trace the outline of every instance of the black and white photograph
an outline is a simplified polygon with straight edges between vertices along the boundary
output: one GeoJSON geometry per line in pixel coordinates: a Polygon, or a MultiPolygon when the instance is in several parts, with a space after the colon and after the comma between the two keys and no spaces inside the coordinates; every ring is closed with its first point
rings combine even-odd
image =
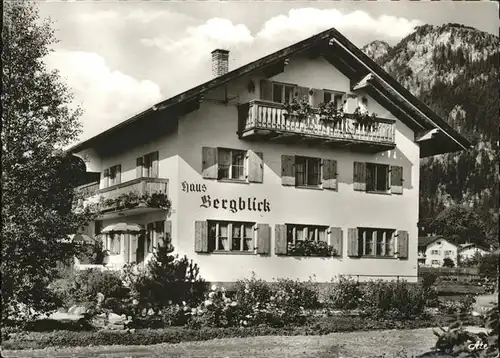
{"type": "Polygon", "coordinates": [[[494,1],[277,1],[3,0],[1,169],[2,175],[1,339],[3,357],[61,357],[364,358],[499,357],[499,113],[499,3],[494,1]]]}

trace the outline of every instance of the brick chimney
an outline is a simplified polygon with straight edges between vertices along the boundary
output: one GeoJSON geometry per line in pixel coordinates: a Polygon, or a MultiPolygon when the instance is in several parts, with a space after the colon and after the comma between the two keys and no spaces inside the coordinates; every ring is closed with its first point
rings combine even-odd
{"type": "Polygon", "coordinates": [[[230,51],[221,49],[217,49],[211,52],[212,56],[212,74],[214,78],[221,76],[227,73],[229,69],[229,52],[230,51]]]}

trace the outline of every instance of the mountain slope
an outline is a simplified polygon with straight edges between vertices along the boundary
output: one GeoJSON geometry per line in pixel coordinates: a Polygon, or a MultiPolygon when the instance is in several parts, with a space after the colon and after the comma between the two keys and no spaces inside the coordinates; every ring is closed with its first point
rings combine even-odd
{"type": "Polygon", "coordinates": [[[460,204],[472,207],[480,216],[490,241],[498,242],[498,214],[499,184],[498,167],[499,111],[500,107],[498,75],[499,47],[499,38],[473,28],[455,24],[447,24],[439,27],[428,25],[419,27],[393,47],[386,46],[377,41],[367,45],[362,49],[376,61],[397,80],[473,143],[473,148],[466,152],[447,154],[424,159],[421,163],[420,202],[420,224],[425,227],[443,208],[453,204],[460,204]]]}

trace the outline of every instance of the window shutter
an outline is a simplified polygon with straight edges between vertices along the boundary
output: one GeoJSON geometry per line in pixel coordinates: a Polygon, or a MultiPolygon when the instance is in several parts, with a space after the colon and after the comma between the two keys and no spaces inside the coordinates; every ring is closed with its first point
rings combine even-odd
{"type": "Polygon", "coordinates": [[[117,165],[116,168],[116,182],[114,183],[119,184],[121,183],[121,165],[117,165]]]}
{"type": "Polygon", "coordinates": [[[348,231],[348,256],[353,257],[358,257],[359,255],[359,248],[358,229],[356,228],[349,228],[348,231]]]}
{"type": "Polygon", "coordinates": [[[128,262],[137,262],[137,258],[138,238],[138,234],[134,233],[135,234],[130,234],[130,261],[128,262]]]}
{"type": "Polygon", "coordinates": [[[202,172],[203,178],[208,179],[217,179],[217,148],[203,147],[202,150],[202,172]]]}
{"type": "Polygon", "coordinates": [[[104,188],[107,188],[109,185],[109,169],[105,169],[103,173],[103,184],[104,188]]]}
{"type": "MultiPolygon", "coordinates": [[[[169,242],[171,242],[172,222],[169,220],[165,220],[163,223],[163,234],[164,238],[163,239],[159,239],[157,244],[158,246],[162,246],[166,244],[166,241],[169,242]],[[165,240],[168,237],[169,240],[165,240]]],[[[156,225],[161,226],[161,223],[163,222],[157,222],[156,225]]],[[[154,229],[158,232],[158,230],[154,229]]]]}
{"type": "Polygon", "coordinates": [[[283,155],[282,156],[282,185],[287,186],[295,186],[295,156],[283,155]]]}
{"type": "Polygon", "coordinates": [[[286,229],[286,225],[275,225],[275,254],[278,255],[286,255],[287,253],[287,244],[286,229]]]}
{"type": "Polygon", "coordinates": [[[267,224],[257,224],[257,253],[260,254],[268,254],[270,253],[271,239],[271,229],[269,225],[267,224]]]}
{"type": "Polygon", "coordinates": [[[323,176],[322,181],[323,187],[324,189],[328,189],[337,190],[337,161],[335,160],[327,159],[323,159],[323,163],[322,168],[323,166],[322,174],[323,176]]]}
{"type": "Polygon", "coordinates": [[[263,152],[255,152],[249,149],[247,153],[248,163],[248,175],[247,177],[249,182],[263,183],[263,173],[264,169],[263,156],[263,152]]]}
{"type": "Polygon", "coordinates": [[[124,236],[124,258],[126,263],[129,263],[130,261],[130,233],[125,233],[124,236]]]}
{"type": "Polygon", "coordinates": [[[157,178],[159,175],[159,152],[157,151],[153,153],[152,154],[152,173],[150,173],[150,176],[154,178],[157,178]]]}
{"type": "Polygon", "coordinates": [[[336,253],[339,257],[343,255],[343,233],[341,228],[339,227],[330,227],[329,232],[330,230],[330,245],[335,249],[336,253]]]}
{"type": "Polygon", "coordinates": [[[353,181],[354,190],[359,191],[365,191],[366,189],[366,163],[362,162],[354,162],[353,181]]]}
{"type": "Polygon", "coordinates": [[[208,226],[206,221],[196,221],[195,224],[195,252],[201,253],[205,253],[208,252],[208,226]]]}
{"type": "Polygon", "coordinates": [[[262,100],[271,101],[272,101],[272,82],[268,80],[264,80],[264,79],[260,81],[260,97],[262,100]]]}
{"type": "Polygon", "coordinates": [[[143,157],[138,157],[136,160],[136,178],[141,178],[143,175],[143,157]]]}
{"type": "Polygon", "coordinates": [[[398,243],[398,248],[399,258],[406,259],[408,258],[408,231],[398,230],[398,235],[397,239],[398,243]]]}
{"type": "Polygon", "coordinates": [[[391,166],[391,193],[396,194],[402,194],[403,192],[403,167],[399,166],[391,166]]]}

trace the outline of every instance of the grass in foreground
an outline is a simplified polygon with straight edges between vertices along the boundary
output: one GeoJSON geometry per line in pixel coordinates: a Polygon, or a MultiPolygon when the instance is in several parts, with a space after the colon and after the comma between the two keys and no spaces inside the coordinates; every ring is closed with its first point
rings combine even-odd
{"type": "Polygon", "coordinates": [[[161,357],[179,358],[184,357],[213,357],[221,358],[266,357],[309,358],[334,357],[351,358],[374,357],[391,357],[406,358],[402,353],[403,349],[409,358],[429,351],[436,341],[431,328],[425,329],[372,331],[341,333],[334,333],[323,336],[292,336],[288,337],[278,336],[238,338],[227,338],[196,342],[186,342],[175,344],[162,344],[147,346],[110,346],[63,348],[49,348],[41,350],[3,351],[3,357],[86,357],[90,358],[161,357]]]}

